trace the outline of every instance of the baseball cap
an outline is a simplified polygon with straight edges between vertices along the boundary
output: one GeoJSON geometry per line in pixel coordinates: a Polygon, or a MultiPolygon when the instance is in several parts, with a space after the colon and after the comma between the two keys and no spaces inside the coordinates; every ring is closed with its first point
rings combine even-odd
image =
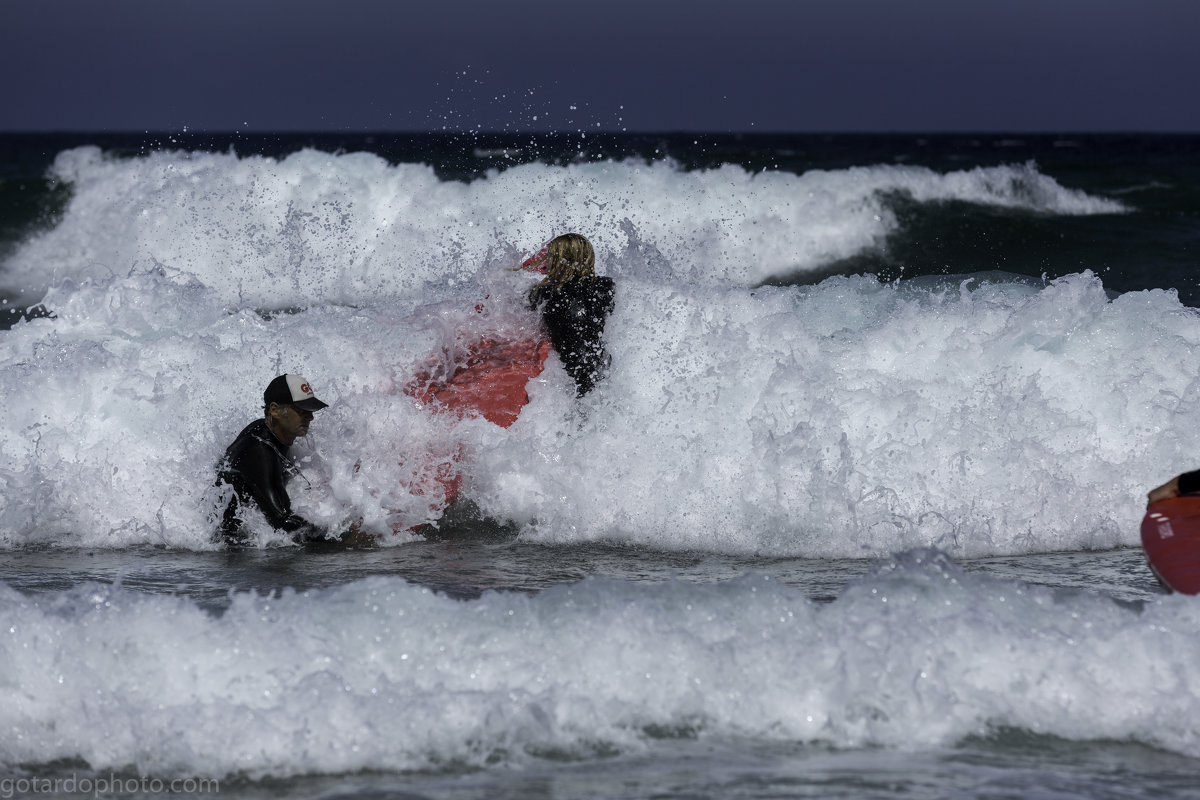
{"type": "Polygon", "coordinates": [[[307,379],[297,374],[282,374],[271,381],[264,393],[264,404],[268,406],[272,403],[291,404],[303,410],[314,412],[327,407],[328,404],[316,398],[307,379]]]}

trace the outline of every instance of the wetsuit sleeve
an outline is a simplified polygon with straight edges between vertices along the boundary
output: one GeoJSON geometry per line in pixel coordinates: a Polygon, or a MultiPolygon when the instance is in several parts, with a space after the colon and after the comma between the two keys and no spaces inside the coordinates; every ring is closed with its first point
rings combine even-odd
{"type": "Polygon", "coordinates": [[[1194,471],[1182,474],[1178,477],[1178,487],[1181,494],[1186,494],[1200,492],[1200,471],[1194,471]]]}

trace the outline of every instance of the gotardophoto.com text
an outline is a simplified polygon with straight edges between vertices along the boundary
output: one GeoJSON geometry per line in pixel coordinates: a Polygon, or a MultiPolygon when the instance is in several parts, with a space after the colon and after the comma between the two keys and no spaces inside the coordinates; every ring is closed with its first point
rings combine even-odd
{"type": "Polygon", "coordinates": [[[110,797],[122,795],[220,794],[220,781],[212,778],[158,778],[150,776],[80,776],[72,775],[64,777],[0,777],[0,800],[10,800],[17,797],[46,796],[79,796],[110,797]]]}

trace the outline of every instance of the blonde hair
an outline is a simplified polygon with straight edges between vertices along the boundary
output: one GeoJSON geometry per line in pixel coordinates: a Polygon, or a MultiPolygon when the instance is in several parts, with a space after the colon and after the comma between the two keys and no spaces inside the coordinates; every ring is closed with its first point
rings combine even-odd
{"type": "Polygon", "coordinates": [[[557,289],[572,280],[594,274],[595,256],[591,243],[582,235],[575,233],[568,233],[553,238],[546,246],[546,278],[533,288],[535,292],[548,284],[553,289],[557,289]]]}

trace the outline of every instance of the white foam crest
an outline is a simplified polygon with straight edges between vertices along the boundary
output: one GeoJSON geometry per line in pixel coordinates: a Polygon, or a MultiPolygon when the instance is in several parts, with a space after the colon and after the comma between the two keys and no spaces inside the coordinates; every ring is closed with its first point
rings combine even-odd
{"type": "Polygon", "coordinates": [[[1190,722],[1199,711],[1200,615],[1189,598],[1164,598],[1140,612],[1098,596],[1070,594],[967,574],[934,553],[917,553],[855,584],[830,605],[816,606],[795,589],[753,574],[727,584],[630,584],[592,579],[530,595],[489,593],[473,601],[455,601],[394,578],[371,578],[334,589],[276,596],[237,595],[224,615],[209,616],[186,598],[144,595],[99,584],[29,598],[3,587],[6,619],[0,634],[0,726],[18,733],[0,741],[0,763],[10,766],[81,757],[95,770],[133,766],[145,775],[263,776],[511,765],[542,756],[588,758],[602,753],[650,751],[665,733],[917,749],[945,746],[999,726],[1074,739],[1133,740],[1200,757],[1190,722]]]}
{"type": "Polygon", "coordinates": [[[889,166],[850,169],[848,173],[862,188],[874,192],[903,191],[919,202],[957,201],[1061,215],[1084,215],[1125,213],[1129,208],[1120,201],[1089,195],[1085,192],[1064,187],[1052,178],[1039,172],[1034,161],[1019,165],[983,167],[940,174],[924,168],[889,166]]]}
{"type": "Polygon", "coordinates": [[[924,202],[953,199],[1058,214],[1115,213],[1124,206],[1063,187],[1030,164],[940,174],[922,167],[876,166],[802,174],[752,173],[732,164],[708,171],[684,171],[669,162],[606,162],[564,166],[522,165],[468,184],[439,180],[428,165],[390,165],[374,155],[303,151],[279,160],[223,154],[156,152],[137,159],[115,159],[87,146],[59,154],[52,174],[72,186],[73,195],[58,226],[21,244],[0,270],[0,285],[11,291],[42,291],[65,280],[100,279],[159,266],[188,275],[216,292],[222,303],[239,307],[306,307],[314,303],[363,303],[386,298],[414,305],[446,298],[484,262],[508,263],[518,251],[530,252],[552,235],[575,229],[592,237],[601,259],[622,274],[683,285],[754,285],[766,279],[815,270],[881,246],[898,225],[886,197],[899,191],[924,202]]]}
{"type": "Polygon", "coordinates": [[[57,318],[26,321],[0,336],[0,485],[0,543],[117,546],[145,543],[210,547],[213,466],[239,429],[260,413],[262,385],[281,371],[302,372],[330,404],[298,447],[307,480],[292,493],[301,513],[331,526],[359,516],[378,534],[430,520],[434,474],[444,462],[463,470],[465,494],[496,519],[517,521],[525,538],[562,543],[611,539],[658,547],[825,557],[879,555],[932,544],[962,557],[1135,545],[1145,490],[1194,464],[1200,436],[1193,424],[1200,392],[1200,318],[1168,291],[1130,293],[1111,301],[1092,274],[1069,276],[1043,288],[1000,282],[949,291],[880,283],[872,278],[834,278],[813,287],[682,290],[623,278],[607,333],[614,368],[593,394],[578,402],[556,356],[529,388],[531,401],[511,429],[434,414],[400,390],[432,358],[454,357],[454,339],[485,330],[529,329],[535,318],[519,306],[530,276],[501,272],[475,281],[457,300],[408,311],[383,303],[352,308],[327,306],[272,316],[224,310],[219,294],[186,275],[157,269],[63,288],[57,318]],[[473,309],[484,293],[490,295],[485,315],[473,309]]]}

